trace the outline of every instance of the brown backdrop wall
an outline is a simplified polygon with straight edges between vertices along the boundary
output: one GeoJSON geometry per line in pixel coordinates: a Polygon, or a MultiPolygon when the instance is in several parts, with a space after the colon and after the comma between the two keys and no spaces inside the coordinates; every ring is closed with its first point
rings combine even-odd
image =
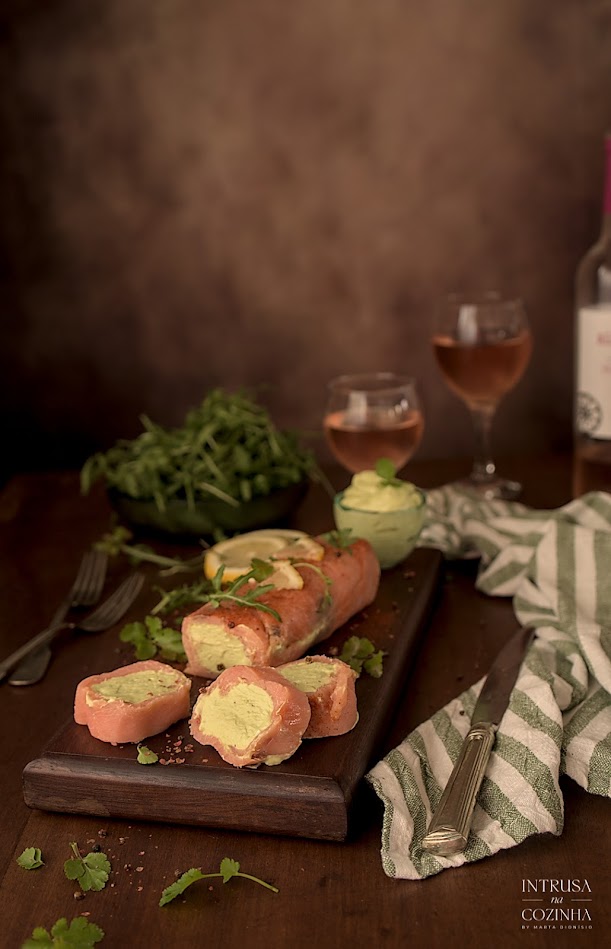
{"type": "Polygon", "coordinates": [[[139,411],[172,425],[211,387],[271,384],[264,397],[280,424],[319,429],[326,379],[342,371],[381,368],[409,370],[420,379],[427,421],[422,457],[470,452],[470,430],[466,412],[441,384],[429,347],[430,319],[440,293],[460,286],[502,287],[523,296],[535,331],[535,350],[528,374],[499,411],[495,442],[499,454],[570,442],[573,276],[577,260],[597,233],[602,183],[602,138],[611,118],[610,0],[427,0],[199,0],[58,0],[54,3],[6,0],[2,7],[0,232],[2,245],[0,420],[5,437],[5,465],[79,463],[90,450],[137,432],[139,411]]]}

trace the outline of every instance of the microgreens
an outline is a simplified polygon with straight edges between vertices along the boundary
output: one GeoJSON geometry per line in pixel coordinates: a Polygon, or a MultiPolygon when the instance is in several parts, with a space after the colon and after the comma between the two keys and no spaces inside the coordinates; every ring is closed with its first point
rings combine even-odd
{"type": "Polygon", "coordinates": [[[375,465],[375,472],[380,478],[384,486],[393,486],[397,487],[402,486],[404,482],[400,479],[396,477],[396,466],[389,458],[379,458],[375,465]]]}
{"type": "Polygon", "coordinates": [[[252,875],[240,871],[240,865],[237,861],[226,857],[220,862],[219,872],[203,873],[197,868],[192,868],[185,872],[172,884],[167,887],[163,892],[159,902],[160,907],[164,906],[180,895],[193,883],[200,880],[221,877],[224,883],[235,877],[241,877],[252,881],[270,890],[275,893],[279,892],[278,888],[252,875]]]}
{"type": "Polygon", "coordinates": [[[40,868],[44,865],[40,848],[34,847],[30,847],[25,849],[16,861],[20,867],[29,870],[40,868]]]}
{"type": "Polygon", "coordinates": [[[80,853],[76,843],[72,842],[70,846],[75,858],[68,859],[64,864],[64,870],[66,877],[70,880],[77,880],[82,890],[86,892],[90,890],[97,891],[102,890],[106,885],[111,869],[110,862],[104,853],[89,853],[83,858],[80,853]]]}
{"type": "Polygon", "coordinates": [[[380,678],[383,673],[383,658],[385,654],[382,650],[378,650],[370,640],[364,637],[351,636],[344,644],[338,658],[347,663],[359,676],[363,670],[374,678],[380,678]]]}
{"type": "Polygon", "coordinates": [[[80,916],[73,919],[69,925],[66,918],[59,918],[52,927],[50,932],[43,927],[36,927],[33,931],[32,936],[23,943],[21,949],[51,949],[55,947],[59,949],[90,949],[104,938],[104,931],[94,923],[89,922],[86,918],[80,916]]]}
{"type": "Polygon", "coordinates": [[[162,658],[170,661],[185,662],[187,657],[182,644],[182,637],[178,630],[164,626],[160,618],[152,615],[146,615],[143,622],[137,621],[125,625],[119,633],[120,640],[125,643],[129,643],[134,647],[136,658],[142,660],[153,658],[158,652],[162,658]]]}

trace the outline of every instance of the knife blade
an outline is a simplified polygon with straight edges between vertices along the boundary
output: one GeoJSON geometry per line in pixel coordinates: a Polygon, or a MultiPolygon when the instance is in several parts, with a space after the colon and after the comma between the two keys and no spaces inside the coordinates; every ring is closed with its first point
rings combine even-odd
{"type": "Polygon", "coordinates": [[[508,705],[523,659],[535,633],[532,629],[521,628],[505,645],[494,661],[481,690],[472,716],[470,729],[464,740],[457,760],[422,842],[422,848],[435,855],[449,856],[462,852],[466,847],[476,800],[496,737],[496,733],[508,705]]]}

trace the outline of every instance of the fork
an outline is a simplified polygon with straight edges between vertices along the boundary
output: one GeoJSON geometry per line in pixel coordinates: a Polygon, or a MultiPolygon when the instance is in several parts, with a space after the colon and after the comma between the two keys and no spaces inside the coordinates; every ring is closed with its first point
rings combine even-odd
{"type": "Polygon", "coordinates": [[[76,629],[86,632],[98,632],[114,626],[135,600],[142,586],[144,578],[141,573],[133,573],[95,610],[85,618],[76,622],[59,622],[38,634],[6,658],[0,665],[0,682],[24,658],[34,651],[51,641],[58,632],[64,629],[76,629]]]}
{"type": "MultiPolygon", "coordinates": [[[[105,553],[95,550],[89,550],[84,554],[76,577],[69,592],[60,604],[53,616],[48,628],[53,627],[64,620],[71,608],[93,606],[98,602],[105,582],[108,558],[105,553]]],[[[52,656],[50,645],[45,645],[26,657],[12,674],[9,681],[11,685],[21,686],[35,684],[44,677],[52,656]]]]}

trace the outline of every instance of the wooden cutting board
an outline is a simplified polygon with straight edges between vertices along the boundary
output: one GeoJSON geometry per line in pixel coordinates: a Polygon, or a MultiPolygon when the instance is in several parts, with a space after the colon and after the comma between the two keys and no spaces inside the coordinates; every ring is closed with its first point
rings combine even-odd
{"type": "MultiPolygon", "coordinates": [[[[347,735],[303,742],[296,754],[279,766],[240,770],[224,762],[212,748],[201,746],[190,738],[187,721],[179,722],[165,734],[147,739],[145,744],[159,755],[160,763],[146,766],[137,763],[135,745],[113,747],[91,737],[86,727],[69,722],[55,737],[41,756],[28,764],[23,773],[24,799],[30,807],[53,811],[148,820],[343,841],[349,832],[351,810],[358,786],[374,761],[399,699],[440,586],[442,558],[438,551],[422,548],[413,552],[402,565],[383,573],[377,600],[316,649],[325,653],[340,647],[350,635],[364,636],[386,652],[383,675],[379,680],[362,674],[356,682],[359,722],[347,735]]],[[[204,682],[196,679],[193,688],[193,700],[204,682]]]]}

